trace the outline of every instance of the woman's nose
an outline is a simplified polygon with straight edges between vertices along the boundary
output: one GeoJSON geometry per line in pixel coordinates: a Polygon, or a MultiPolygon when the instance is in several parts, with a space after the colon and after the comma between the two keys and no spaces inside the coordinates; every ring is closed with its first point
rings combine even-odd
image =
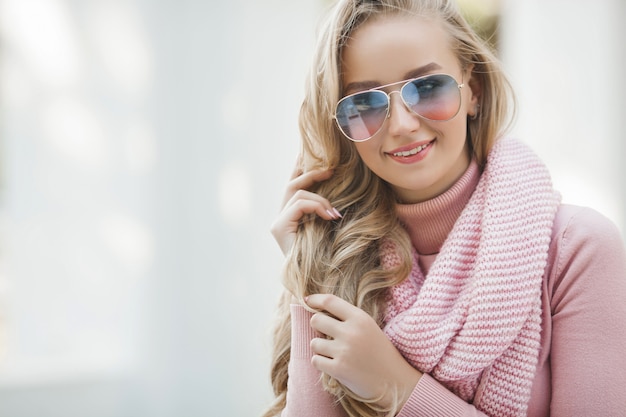
{"type": "Polygon", "coordinates": [[[402,136],[417,131],[421,125],[421,121],[419,117],[406,106],[400,95],[400,91],[394,91],[389,94],[390,105],[388,119],[388,132],[394,136],[402,136]]]}

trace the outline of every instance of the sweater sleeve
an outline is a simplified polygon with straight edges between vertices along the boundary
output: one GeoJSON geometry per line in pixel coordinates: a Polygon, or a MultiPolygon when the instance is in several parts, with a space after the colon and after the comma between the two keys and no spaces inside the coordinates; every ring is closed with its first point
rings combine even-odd
{"type": "Polygon", "coordinates": [[[550,415],[556,417],[579,415],[615,416],[623,414],[626,409],[626,396],[623,391],[626,384],[626,253],[620,233],[610,221],[593,210],[571,206],[566,208],[557,228],[559,235],[555,237],[556,257],[549,279],[552,287],[551,311],[552,317],[552,336],[550,353],[552,394],[550,415]]]}
{"type": "Polygon", "coordinates": [[[288,369],[288,381],[286,405],[280,417],[343,417],[347,415],[342,407],[335,400],[333,396],[323,390],[320,380],[321,373],[311,365],[312,354],[310,348],[310,342],[316,335],[310,324],[311,313],[299,305],[292,304],[290,308],[291,312],[291,354],[288,369]]]}
{"type": "Polygon", "coordinates": [[[426,417],[435,416],[458,417],[486,417],[486,415],[478,410],[472,405],[464,401],[455,395],[429,375],[425,373],[420,379],[414,390],[397,417],[426,417]]]}

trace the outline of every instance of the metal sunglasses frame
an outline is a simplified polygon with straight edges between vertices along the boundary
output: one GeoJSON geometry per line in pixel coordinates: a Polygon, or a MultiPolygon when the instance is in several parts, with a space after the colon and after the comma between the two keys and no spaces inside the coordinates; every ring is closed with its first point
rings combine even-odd
{"type": "Polygon", "coordinates": [[[399,81],[354,93],[341,98],[337,103],[335,107],[335,112],[332,116],[341,133],[348,139],[354,142],[363,142],[368,140],[375,136],[383,128],[385,120],[390,117],[391,99],[391,94],[395,93],[399,93],[402,101],[409,111],[421,118],[431,121],[448,121],[455,117],[459,112],[461,105],[461,98],[460,89],[465,86],[463,79],[460,85],[452,75],[444,73],[437,73],[399,81]],[[447,119],[430,119],[414,111],[405,100],[402,94],[402,90],[409,84],[418,80],[422,80],[437,76],[446,76],[451,78],[457,84],[459,91],[459,105],[455,113],[447,119]],[[386,115],[380,127],[370,136],[364,139],[356,140],[350,137],[342,128],[336,115],[339,105],[346,100],[361,94],[370,92],[380,92],[386,95],[387,101],[386,115]],[[394,90],[387,93],[384,89],[395,86],[401,84],[403,86],[398,90],[394,90]]]}

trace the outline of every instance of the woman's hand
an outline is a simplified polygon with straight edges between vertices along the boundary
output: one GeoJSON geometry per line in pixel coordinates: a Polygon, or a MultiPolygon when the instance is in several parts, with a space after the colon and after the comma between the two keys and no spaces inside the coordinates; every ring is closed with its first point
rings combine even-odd
{"type": "Polygon", "coordinates": [[[287,188],[280,215],[273,224],[270,229],[272,234],[279,245],[283,253],[286,255],[293,245],[300,220],[306,214],[315,213],[322,218],[328,220],[335,220],[341,217],[340,213],[333,207],[327,199],[307,190],[315,184],[328,179],[332,176],[333,170],[313,170],[303,174],[300,169],[296,167],[287,188]]]}
{"type": "Polygon", "coordinates": [[[378,403],[385,407],[390,407],[394,401],[394,392],[397,396],[398,406],[402,407],[410,395],[422,375],[405,360],[369,314],[336,296],[327,294],[315,294],[306,298],[307,305],[322,312],[314,314],[311,320],[311,327],[331,339],[316,338],[311,341],[311,348],[313,352],[312,363],[315,368],[332,376],[342,383],[356,394],[366,399],[381,399],[378,403]]]}

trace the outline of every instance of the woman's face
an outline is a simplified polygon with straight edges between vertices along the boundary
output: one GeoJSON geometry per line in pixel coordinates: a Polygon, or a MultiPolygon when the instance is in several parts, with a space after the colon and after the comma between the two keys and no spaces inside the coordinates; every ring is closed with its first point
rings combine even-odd
{"type": "MultiPolygon", "coordinates": [[[[369,140],[355,143],[356,148],[363,161],[373,172],[392,186],[403,203],[414,203],[430,199],[446,191],[463,175],[470,162],[469,146],[466,137],[468,113],[474,115],[477,99],[470,86],[471,68],[464,73],[450,45],[449,37],[440,23],[415,16],[389,16],[370,20],[354,31],[343,52],[342,59],[343,95],[381,86],[425,75],[442,73],[451,75],[460,84],[466,84],[461,89],[461,105],[458,113],[452,119],[445,121],[432,121],[422,118],[411,111],[404,105],[399,94],[392,93],[389,116],[380,131],[369,140]]],[[[400,84],[384,90],[388,93],[399,90],[400,84]]]]}

